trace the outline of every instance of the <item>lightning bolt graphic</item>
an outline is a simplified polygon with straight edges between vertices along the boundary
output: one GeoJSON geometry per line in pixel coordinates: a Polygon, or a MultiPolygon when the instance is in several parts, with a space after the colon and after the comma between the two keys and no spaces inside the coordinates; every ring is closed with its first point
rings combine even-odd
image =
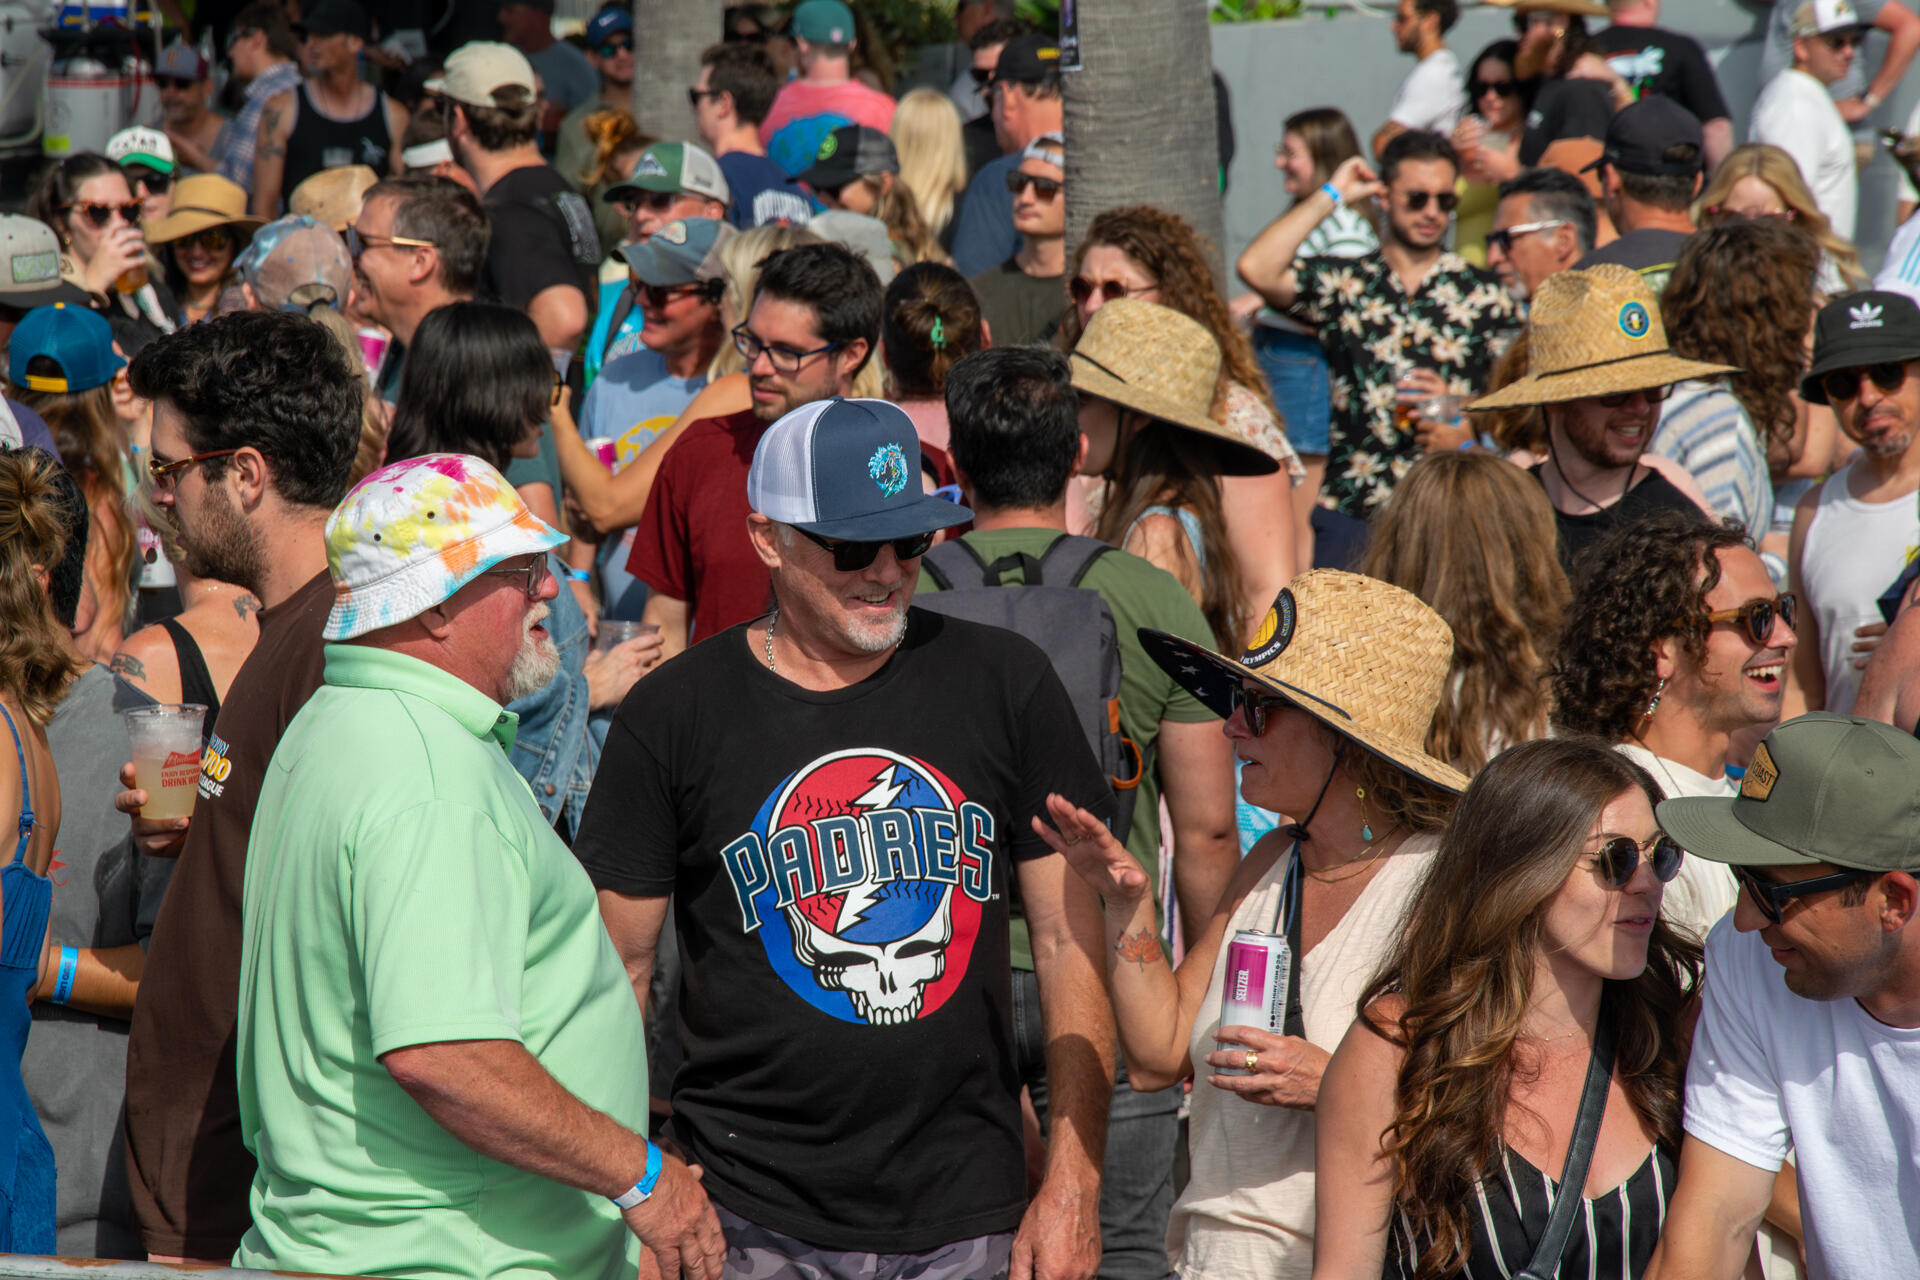
{"type": "Polygon", "coordinates": [[[895,783],[894,778],[897,766],[888,765],[872,779],[869,789],[852,801],[852,805],[870,808],[891,808],[905,787],[905,783],[895,783]]]}

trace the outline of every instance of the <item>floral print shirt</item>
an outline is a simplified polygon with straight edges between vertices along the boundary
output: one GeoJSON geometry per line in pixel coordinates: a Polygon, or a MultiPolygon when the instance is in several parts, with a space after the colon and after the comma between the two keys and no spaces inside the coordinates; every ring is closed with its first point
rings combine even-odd
{"type": "Polygon", "coordinates": [[[1364,520],[1386,503],[1396,482],[1422,454],[1413,434],[1399,430],[1394,413],[1398,377],[1414,368],[1431,368],[1444,379],[1451,394],[1480,394],[1493,363],[1492,337],[1519,325],[1518,309],[1491,271],[1473,266],[1455,252],[1443,253],[1412,295],[1408,295],[1384,257],[1378,252],[1358,258],[1308,257],[1295,261],[1298,295],[1288,312],[1315,327],[1329,360],[1332,408],[1329,456],[1320,504],[1364,520]]]}

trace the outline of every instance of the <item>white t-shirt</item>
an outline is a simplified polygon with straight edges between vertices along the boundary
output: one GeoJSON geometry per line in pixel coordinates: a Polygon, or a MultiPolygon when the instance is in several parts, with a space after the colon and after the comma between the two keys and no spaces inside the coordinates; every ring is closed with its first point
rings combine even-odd
{"type": "MultiPolygon", "coordinates": [[[[1683,858],[1677,877],[1665,886],[1661,911],[1670,924],[1687,931],[1694,940],[1703,940],[1715,924],[1737,903],[1739,884],[1724,864],[1690,856],[1683,858]]],[[[1737,794],[1738,786],[1723,773],[1712,779],[1678,762],[1659,757],[1640,744],[1618,743],[1615,749],[1648,771],[1668,798],[1693,797],[1729,798],[1737,794]]]]}
{"type": "Polygon", "coordinates": [[[1753,105],[1748,141],[1772,144],[1786,151],[1795,160],[1822,213],[1827,216],[1835,233],[1851,242],[1855,234],[1858,187],[1852,135],[1826,87],[1813,76],[1790,67],[1768,82],[1753,105]]]}
{"type": "Polygon", "coordinates": [[[1403,82],[1389,114],[1389,120],[1411,130],[1428,130],[1449,135],[1466,105],[1462,71],[1456,57],[1449,49],[1443,47],[1419,62],[1403,82]]]}
{"type": "MultiPolygon", "coordinates": [[[[1900,225],[1889,243],[1882,267],[1872,284],[1874,289],[1902,294],[1920,303],[1920,213],[1916,213],[1900,225]]],[[[1909,193],[1905,198],[1920,201],[1920,194],[1909,193]]]]}
{"type": "Polygon", "coordinates": [[[1688,1070],[1683,1126],[1689,1135],[1755,1167],[1776,1171],[1791,1150],[1795,1163],[1810,1275],[1840,1278],[1920,1275],[1920,1239],[1909,1219],[1920,1202],[1920,1029],[1894,1028],[1876,1021],[1853,1000],[1811,1001],[1791,993],[1759,934],[1738,932],[1727,919],[1713,930],[1707,942],[1705,995],[1688,1070]]]}

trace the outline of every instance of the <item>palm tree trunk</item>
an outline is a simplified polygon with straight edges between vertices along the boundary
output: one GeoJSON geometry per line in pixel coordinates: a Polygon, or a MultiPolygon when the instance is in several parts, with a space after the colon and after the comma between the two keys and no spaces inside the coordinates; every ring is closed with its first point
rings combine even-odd
{"type": "Polygon", "coordinates": [[[662,139],[698,139],[686,90],[698,79],[700,53],[723,38],[723,0],[633,0],[636,72],[632,88],[632,111],[643,133],[662,139]]]}
{"type": "Polygon", "coordinates": [[[1184,217],[1211,245],[1215,279],[1224,286],[1223,221],[1207,7],[1203,0],[1081,0],[1078,6],[1082,69],[1063,73],[1066,156],[1067,235],[1069,262],[1094,215],[1118,205],[1147,203],[1184,217]]]}

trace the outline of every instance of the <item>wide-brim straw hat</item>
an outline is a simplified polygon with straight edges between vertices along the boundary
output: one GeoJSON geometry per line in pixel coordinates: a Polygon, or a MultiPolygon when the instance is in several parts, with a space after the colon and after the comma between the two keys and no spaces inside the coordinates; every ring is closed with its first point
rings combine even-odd
{"type": "Polygon", "coordinates": [[[1674,355],[1668,346],[1656,296],[1639,273],[1618,264],[1603,264],[1582,270],[1564,270],[1546,278],[1537,289],[1528,320],[1528,375],[1468,405],[1472,411],[1559,403],[1667,386],[1677,382],[1739,372],[1736,367],[1690,360],[1674,355]]]}
{"type": "Polygon", "coordinates": [[[1143,628],[1137,633],[1147,652],[1165,672],[1224,720],[1232,713],[1231,692],[1249,679],[1313,717],[1343,737],[1436,787],[1456,793],[1468,786],[1468,776],[1427,752],[1424,745],[1449,677],[1453,646],[1450,628],[1441,616],[1409,591],[1375,579],[1336,570],[1314,570],[1298,576],[1278,596],[1238,660],[1170,633],[1143,628]]]}
{"type": "Polygon", "coordinates": [[[1104,304],[1093,316],[1070,355],[1072,385],[1080,392],[1101,397],[1170,425],[1205,436],[1213,444],[1221,473],[1229,475],[1267,475],[1279,469],[1275,459],[1212,418],[1212,407],[1223,361],[1217,343],[1204,326],[1172,308],[1124,297],[1104,304]]]}
{"type": "Polygon", "coordinates": [[[197,174],[182,179],[174,185],[170,212],[164,217],[143,227],[145,238],[150,244],[165,244],[214,227],[232,227],[248,236],[266,220],[248,215],[246,190],[227,178],[214,174],[197,174]]]}
{"type": "Polygon", "coordinates": [[[288,197],[288,213],[310,217],[340,233],[359,216],[366,191],[380,181],[380,174],[367,165],[352,165],[321,170],[301,182],[288,197]]]}

